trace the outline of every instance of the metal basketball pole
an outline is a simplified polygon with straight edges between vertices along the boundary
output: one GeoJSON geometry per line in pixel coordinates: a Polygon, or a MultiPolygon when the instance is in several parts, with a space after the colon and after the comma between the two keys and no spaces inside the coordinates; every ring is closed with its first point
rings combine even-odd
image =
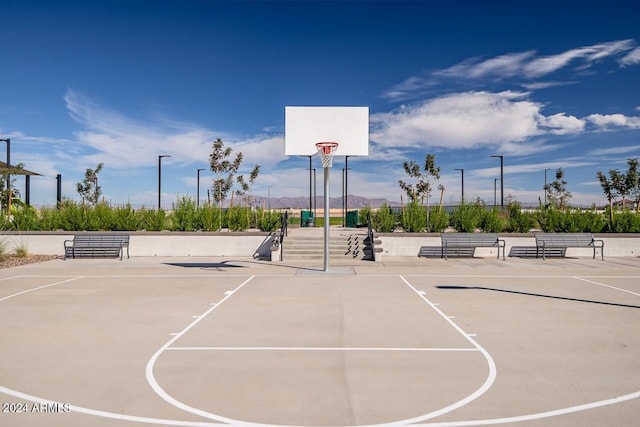
{"type": "Polygon", "coordinates": [[[324,271],[327,272],[329,271],[329,240],[330,242],[329,227],[330,218],[329,213],[329,207],[330,169],[329,167],[324,167],[324,234],[324,271]]]}

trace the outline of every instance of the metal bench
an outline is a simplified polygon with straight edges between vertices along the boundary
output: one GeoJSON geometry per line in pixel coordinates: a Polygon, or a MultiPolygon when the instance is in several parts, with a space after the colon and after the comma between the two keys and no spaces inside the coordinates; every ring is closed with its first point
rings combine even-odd
{"type": "Polygon", "coordinates": [[[497,257],[499,260],[500,254],[500,248],[502,248],[503,260],[505,259],[505,241],[499,238],[496,233],[441,233],[442,255],[446,260],[449,253],[457,251],[460,249],[472,249],[474,252],[476,247],[497,247],[497,257]]]}
{"type": "Polygon", "coordinates": [[[64,240],[64,260],[68,257],[74,258],[87,257],[118,257],[122,260],[125,247],[127,251],[127,258],[129,258],[129,243],[130,235],[126,234],[102,233],[75,234],[73,240],[64,240]]]}
{"type": "Polygon", "coordinates": [[[536,242],[536,257],[538,257],[541,252],[543,260],[546,259],[545,253],[547,248],[582,248],[593,247],[593,260],[596,256],[596,249],[599,248],[601,253],[601,259],[604,260],[604,256],[603,252],[604,244],[603,240],[595,239],[591,233],[549,233],[537,232],[534,233],[536,242]]]}

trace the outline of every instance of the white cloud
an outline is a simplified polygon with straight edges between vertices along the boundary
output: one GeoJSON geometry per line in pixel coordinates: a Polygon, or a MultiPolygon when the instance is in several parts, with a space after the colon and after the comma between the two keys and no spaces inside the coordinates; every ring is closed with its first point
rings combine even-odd
{"type": "Polygon", "coordinates": [[[621,66],[626,66],[638,64],[640,63],[640,47],[637,47],[622,58],[620,61],[621,66]]]}
{"type": "MultiPolygon", "coordinates": [[[[438,80],[443,78],[478,81],[483,79],[498,80],[514,78],[538,79],[552,74],[575,63],[578,70],[584,70],[591,67],[595,63],[609,57],[617,56],[629,51],[619,62],[621,66],[632,65],[640,62],[640,48],[634,48],[636,41],[629,39],[596,44],[568,50],[555,55],[537,56],[534,50],[500,55],[488,59],[470,58],[448,68],[434,71],[423,75],[410,77],[386,91],[383,96],[389,99],[406,99],[422,92],[439,84],[438,80]]],[[[522,84],[529,89],[545,88],[565,84],[572,84],[576,82],[560,83],[556,82],[544,83],[529,82],[522,84]]]]}
{"type": "Polygon", "coordinates": [[[521,86],[528,90],[533,90],[544,89],[562,86],[572,85],[579,83],[576,81],[549,81],[547,82],[541,82],[521,83],[521,86]]]}
{"type": "Polygon", "coordinates": [[[568,116],[564,113],[559,113],[547,117],[540,115],[539,122],[542,128],[547,128],[549,133],[559,135],[569,134],[582,132],[585,127],[585,121],[572,116],[568,116]]]}
{"type": "Polygon", "coordinates": [[[593,150],[587,153],[587,155],[598,156],[614,155],[621,154],[625,154],[633,152],[637,152],[640,151],[640,145],[635,145],[633,146],[613,147],[593,150]]]}
{"type": "Polygon", "coordinates": [[[526,75],[533,78],[540,77],[554,72],[569,65],[573,60],[580,59],[584,59],[583,66],[606,57],[615,55],[633,48],[634,43],[633,40],[623,40],[593,45],[569,50],[556,55],[552,55],[536,59],[525,65],[523,70],[526,75]]]}
{"type": "MultiPolygon", "coordinates": [[[[574,168],[594,165],[596,162],[584,161],[573,161],[565,159],[557,161],[540,163],[527,164],[509,165],[504,166],[504,175],[510,175],[526,173],[540,173],[544,174],[544,169],[552,169],[549,172],[549,177],[552,177],[554,171],[560,168],[564,170],[574,168]]],[[[474,169],[471,176],[481,178],[487,178],[499,176],[501,168],[497,167],[474,169]]]]}
{"type": "Polygon", "coordinates": [[[128,168],[153,165],[157,160],[157,155],[162,154],[172,155],[173,161],[190,162],[206,159],[209,148],[209,143],[215,136],[213,132],[196,126],[172,122],[158,123],[147,125],[98,105],[82,94],[69,90],[64,98],[71,117],[87,129],[74,133],[78,143],[86,154],[82,158],[83,162],[94,163],[104,162],[113,168],[128,168]]]}
{"type": "Polygon", "coordinates": [[[406,106],[394,112],[374,114],[371,118],[372,130],[371,139],[381,146],[392,147],[416,147],[473,148],[484,145],[505,147],[514,152],[526,150],[524,146],[515,143],[523,142],[535,136],[546,134],[567,134],[581,132],[584,128],[584,121],[562,113],[551,116],[544,116],[541,112],[542,104],[527,100],[527,93],[507,91],[498,93],[482,92],[465,92],[439,97],[414,106],[406,106]]]}
{"type": "Polygon", "coordinates": [[[597,114],[591,114],[585,118],[594,125],[605,130],[611,127],[622,127],[632,129],[640,129],[640,117],[634,116],[630,117],[622,114],[611,114],[607,115],[597,114]]]}
{"type": "Polygon", "coordinates": [[[434,75],[438,76],[476,79],[490,77],[510,77],[515,76],[521,73],[527,62],[526,61],[534,55],[535,51],[526,51],[528,52],[505,54],[479,62],[475,59],[466,60],[447,69],[434,72],[434,75]]]}
{"type": "Polygon", "coordinates": [[[265,135],[247,139],[240,139],[193,124],[161,119],[149,124],[144,123],[96,104],[87,97],[75,91],[69,90],[64,98],[71,117],[86,128],[75,133],[78,146],[74,147],[73,142],[66,142],[70,149],[80,149],[82,164],[95,164],[103,162],[113,168],[124,169],[155,165],[159,154],[167,154],[171,156],[171,161],[184,164],[194,163],[207,164],[213,140],[220,137],[236,151],[243,151],[245,164],[273,165],[283,159],[284,147],[284,140],[282,136],[265,135]]]}

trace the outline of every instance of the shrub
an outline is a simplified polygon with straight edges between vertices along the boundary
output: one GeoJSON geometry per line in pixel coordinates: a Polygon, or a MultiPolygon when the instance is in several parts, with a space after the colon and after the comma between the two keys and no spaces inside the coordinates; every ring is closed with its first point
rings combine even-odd
{"type": "Polygon", "coordinates": [[[129,203],[125,205],[116,207],[112,215],[112,230],[117,231],[135,231],[139,229],[138,219],[135,212],[129,203]]]}
{"type": "Polygon", "coordinates": [[[17,230],[23,231],[36,230],[39,228],[39,220],[38,215],[36,211],[33,207],[22,204],[16,204],[11,207],[13,222],[11,228],[17,230]]]}
{"type": "Polygon", "coordinates": [[[484,203],[478,199],[473,204],[462,203],[454,209],[450,216],[450,225],[459,232],[475,232],[476,229],[479,228],[484,214],[485,208],[484,203]]]}
{"type": "Polygon", "coordinates": [[[193,231],[200,228],[195,202],[189,196],[182,196],[177,202],[173,204],[172,229],[176,231],[193,231]]]}
{"type": "Polygon", "coordinates": [[[14,253],[16,257],[24,258],[28,256],[28,251],[26,245],[22,244],[23,245],[17,245],[14,250],[14,253]]]}
{"type": "Polygon", "coordinates": [[[112,229],[113,209],[104,201],[93,206],[89,205],[84,205],[86,218],[87,229],[95,231],[108,231],[112,229]]]}
{"type": "Polygon", "coordinates": [[[198,220],[200,227],[203,231],[218,231],[222,226],[222,210],[216,206],[212,205],[204,206],[199,208],[197,214],[198,220]]]}
{"type": "Polygon", "coordinates": [[[633,212],[628,209],[624,209],[622,210],[614,212],[613,219],[609,224],[609,231],[614,232],[621,233],[625,233],[640,232],[640,216],[637,212],[633,212]]]}
{"type": "Polygon", "coordinates": [[[227,225],[230,231],[245,231],[249,229],[250,225],[250,210],[251,209],[237,206],[233,206],[227,210],[227,225]]]}
{"type": "Polygon", "coordinates": [[[41,230],[49,231],[53,231],[62,229],[62,224],[60,212],[58,208],[41,207],[39,213],[39,225],[41,230]]]}
{"type": "Polygon", "coordinates": [[[502,232],[505,228],[505,221],[502,216],[499,208],[494,207],[490,210],[485,210],[482,216],[480,223],[480,227],[483,232],[487,232],[496,233],[502,232]]]}
{"type": "Polygon", "coordinates": [[[425,230],[427,225],[426,212],[423,206],[419,205],[416,201],[413,201],[402,210],[400,218],[401,226],[405,232],[421,232],[425,230]]]}
{"type": "Polygon", "coordinates": [[[389,205],[385,203],[373,214],[372,221],[372,227],[378,232],[391,232],[395,229],[396,225],[396,216],[392,213],[389,205]]]}
{"type": "Polygon", "coordinates": [[[258,209],[257,214],[257,228],[261,230],[267,232],[272,232],[276,230],[280,227],[280,213],[270,210],[258,209]]]}
{"type": "Polygon", "coordinates": [[[359,210],[358,217],[358,222],[360,226],[366,227],[368,224],[368,220],[369,216],[372,216],[372,208],[367,206],[359,210]]]}
{"type": "Polygon", "coordinates": [[[144,207],[136,212],[137,221],[141,230],[152,231],[161,231],[166,229],[166,225],[167,221],[165,212],[162,210],[146,210],[144,207]]]}
{"type": "Polygon", "coordinates": [[[567,229],[568,232],[586,232],[599,233],[607,226],[605,218],[603,215],[592,211],[587,211],[578,210],[571,212],[566,212],[568,226],[567,229]]]}
{"type": "Polygon", "coordinates": [[[2,261],[7,257],[6,248],[6,244],[4,240],[0,240],[0,261],[2,261]]]}
{"type": "Polygon", "coordinates": [[[521,205],[517,202],[512,202],[508,204],[507,209],[508,213],[507,228],[508,231],[522,233],[527,233],[533,228],[534,224],[534,217],[530,214],[522,212],[521,205]]]}
{"type": "Polygon", "coordinates": [[[430,209],[428,221],[428,225],[427,230],[433,232],[441,232],[445,230],[449,224],[449,215],[442,209],[438,208],[430,209]]]}
{"type": "Polygon", "coordinates": [[[64,200],[59,204],[60,224],[60,228],[65,231],[82,231],[88,229],[87,215],[86,211],[88,207],[84,204],[78,204],[70,200],[64,200]]]}

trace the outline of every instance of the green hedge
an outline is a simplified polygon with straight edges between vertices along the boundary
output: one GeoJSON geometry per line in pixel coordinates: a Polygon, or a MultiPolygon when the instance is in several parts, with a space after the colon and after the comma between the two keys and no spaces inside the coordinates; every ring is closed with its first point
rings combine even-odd
{"type": "MultiPolygon", "coordinates": [[[[135,209],[129,204],[112,206],[104,202],[93,205],[66,200],[53,207],[45,207],[38,210],[20,203],[13,205],[11,209],[12,217],[10,221],[6,215],[0,215],[0,230],[37,231],[142,231],[217,231],[224,227],[234,231],[243,231],[254,228],[269,232],[277,230],[280,226],[280,212],[261,209],[253,210],[249,208],[237,206],[224,210],[208,205],[197,207],[193,199],[183,196],[174,203],[172,212],[143,208],[135,209]]],[[[640,233],[640,214],[627,208],[614,210],[613,214],[591,210],[572,209],[563,210],[542,207],[533,211],[523,211],[517,202],[511,203],[503,211],[496,207],[489,209],[480,199],[472,203],[460,204],[450,214],[437,207],[429,209],[414,202],[395,212],[387,203],[376,210],[368,208],[362,209],[359,216],[361,226],[366,224],[367,213],[371,213],[372,227],[378,232],[391,232],[399,228],[407,232],[441,232],[450,226],[461,232],[529,232],[532,228],[549,232],[640,233]]],[[[331,218],[331,225],[341,225],[342,218],[331,218]]],[[[316,218],[316,226],[322,227],[323,218],[316,218]]],[[[292,223],[298,223],[300,219],[291,217],[292,223]]]]}

